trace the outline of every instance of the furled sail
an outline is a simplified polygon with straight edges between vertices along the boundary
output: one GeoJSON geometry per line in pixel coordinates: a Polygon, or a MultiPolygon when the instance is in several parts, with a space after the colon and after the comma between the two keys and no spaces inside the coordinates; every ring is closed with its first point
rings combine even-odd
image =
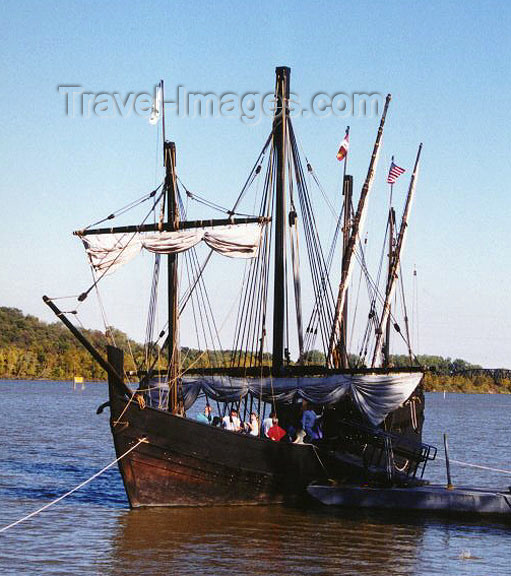
{"type": "Polygon", "coordinates": [[[231,258],[253,258],[257,256],[260,243],[263,223],[226,224],[222,226],[189,228],[173,231],[151,232],[134,232],[103,234],[90,234],[81,236],[86,252],[95,271],[99,273],[112,272],[134,258],[144,249],[150,252],[162,254],[176,254],[190,249],[202,241],[214,251],[231,258]]]}
{"type": "Polygon", "coordinates": [[[401,372],[400,373],[372,374],[336,374],[320,377],[294,377],[273,379],[269,378],[231,378],[223,376],[206,376],[191,380],[185,379],[182,384],[182,390],[185,409],[193,405],[199,394],[203,392],[211,399],[223,402],[238,402],[249,393],[267,402],[282,402],[289,403],[299,398],[306,400],[314,404],[328,405],[337,403],[346,394],[350,394],[361,413],[374,425],[380,424],[388,414],[403,404],[411,395],[421,381],[422,372],[401,372]]]}

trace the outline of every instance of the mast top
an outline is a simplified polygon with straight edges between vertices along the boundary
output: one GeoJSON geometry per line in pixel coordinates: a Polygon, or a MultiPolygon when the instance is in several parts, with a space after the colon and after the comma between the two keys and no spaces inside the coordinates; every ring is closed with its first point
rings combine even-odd
{"type": "Polygon", "coordinates": [[[280,121],[283,114],[287,114],[289,100],[290,96],[290,79],[291,69],[286,66],[281,66],[275,68],[276,80],[275,96],[276,98],[276,106],[274,118],[274,128],[280,121]]]}

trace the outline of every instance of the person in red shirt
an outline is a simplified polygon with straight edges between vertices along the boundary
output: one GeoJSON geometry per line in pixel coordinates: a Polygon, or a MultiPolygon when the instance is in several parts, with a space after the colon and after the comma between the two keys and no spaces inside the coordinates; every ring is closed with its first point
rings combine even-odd
{"type": "Polygon", "coordinates": [[[286,436],[286,432],[283,428],[278,425],[278,418],[274,417],[272,423],[273,421],[273,426],[269,429],[267,434],[270,439],[274,441],[280,441],[286,436]]]}

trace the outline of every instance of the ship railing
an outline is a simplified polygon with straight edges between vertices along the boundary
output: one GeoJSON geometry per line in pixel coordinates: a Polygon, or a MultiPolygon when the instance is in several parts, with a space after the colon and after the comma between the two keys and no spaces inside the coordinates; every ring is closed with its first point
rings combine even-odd
{"type": "Polygon", "coordinates": [[[339,434],[338,439],[352,452],[361,456],[363,461],[364,467],[382,469],[386,468],[390,455],[396,472],[412,478],[422,478],[428,461],[436,459],[437,450],[434,446],[420,442],[409,436],[385,431],[379,428],[370,427],[361,423],[343,420],[339,422],[339,434]]]}

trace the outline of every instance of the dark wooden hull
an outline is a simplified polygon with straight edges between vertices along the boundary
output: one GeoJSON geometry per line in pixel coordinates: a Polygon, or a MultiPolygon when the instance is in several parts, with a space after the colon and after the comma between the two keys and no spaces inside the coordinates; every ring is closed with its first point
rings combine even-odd
{"type": "MultiPolygon", "coordinates": [[[[130,506],[189,506],[265,504],[291,502],[308,498],[307,487],[311,482],[323,482],[331,477],[340,482],[366,481],[368,472],[362,458],[358,464],[349,459],[340,458],[336,451],[327,447],[279,442],[232,432],[146,406],[142,408],[123,383],[110,376],[109,383],[111,429],[120,470],[130,506]],[[137,448],[125,454],[138,443],[137,448]]],[[[116,349],[109,349],[109,360],[122,374],[122,353],[116,349]]]]}
{"type": "Polygon", "coordinates": [[[323,479],[327,476],[313,446],[281,443],[234,433],[147,407],[142,409],[135,401],[130,403],[111,389],[110,400],[111,414],[111,426],[117,457],[121,456],[142,438],[147,440],[120,461],[119,466],[130,505],[134,507],[145,506],[184,506],[261,504],[280,503],[306,496],[306,487],[313,480],[323,479]]]}

